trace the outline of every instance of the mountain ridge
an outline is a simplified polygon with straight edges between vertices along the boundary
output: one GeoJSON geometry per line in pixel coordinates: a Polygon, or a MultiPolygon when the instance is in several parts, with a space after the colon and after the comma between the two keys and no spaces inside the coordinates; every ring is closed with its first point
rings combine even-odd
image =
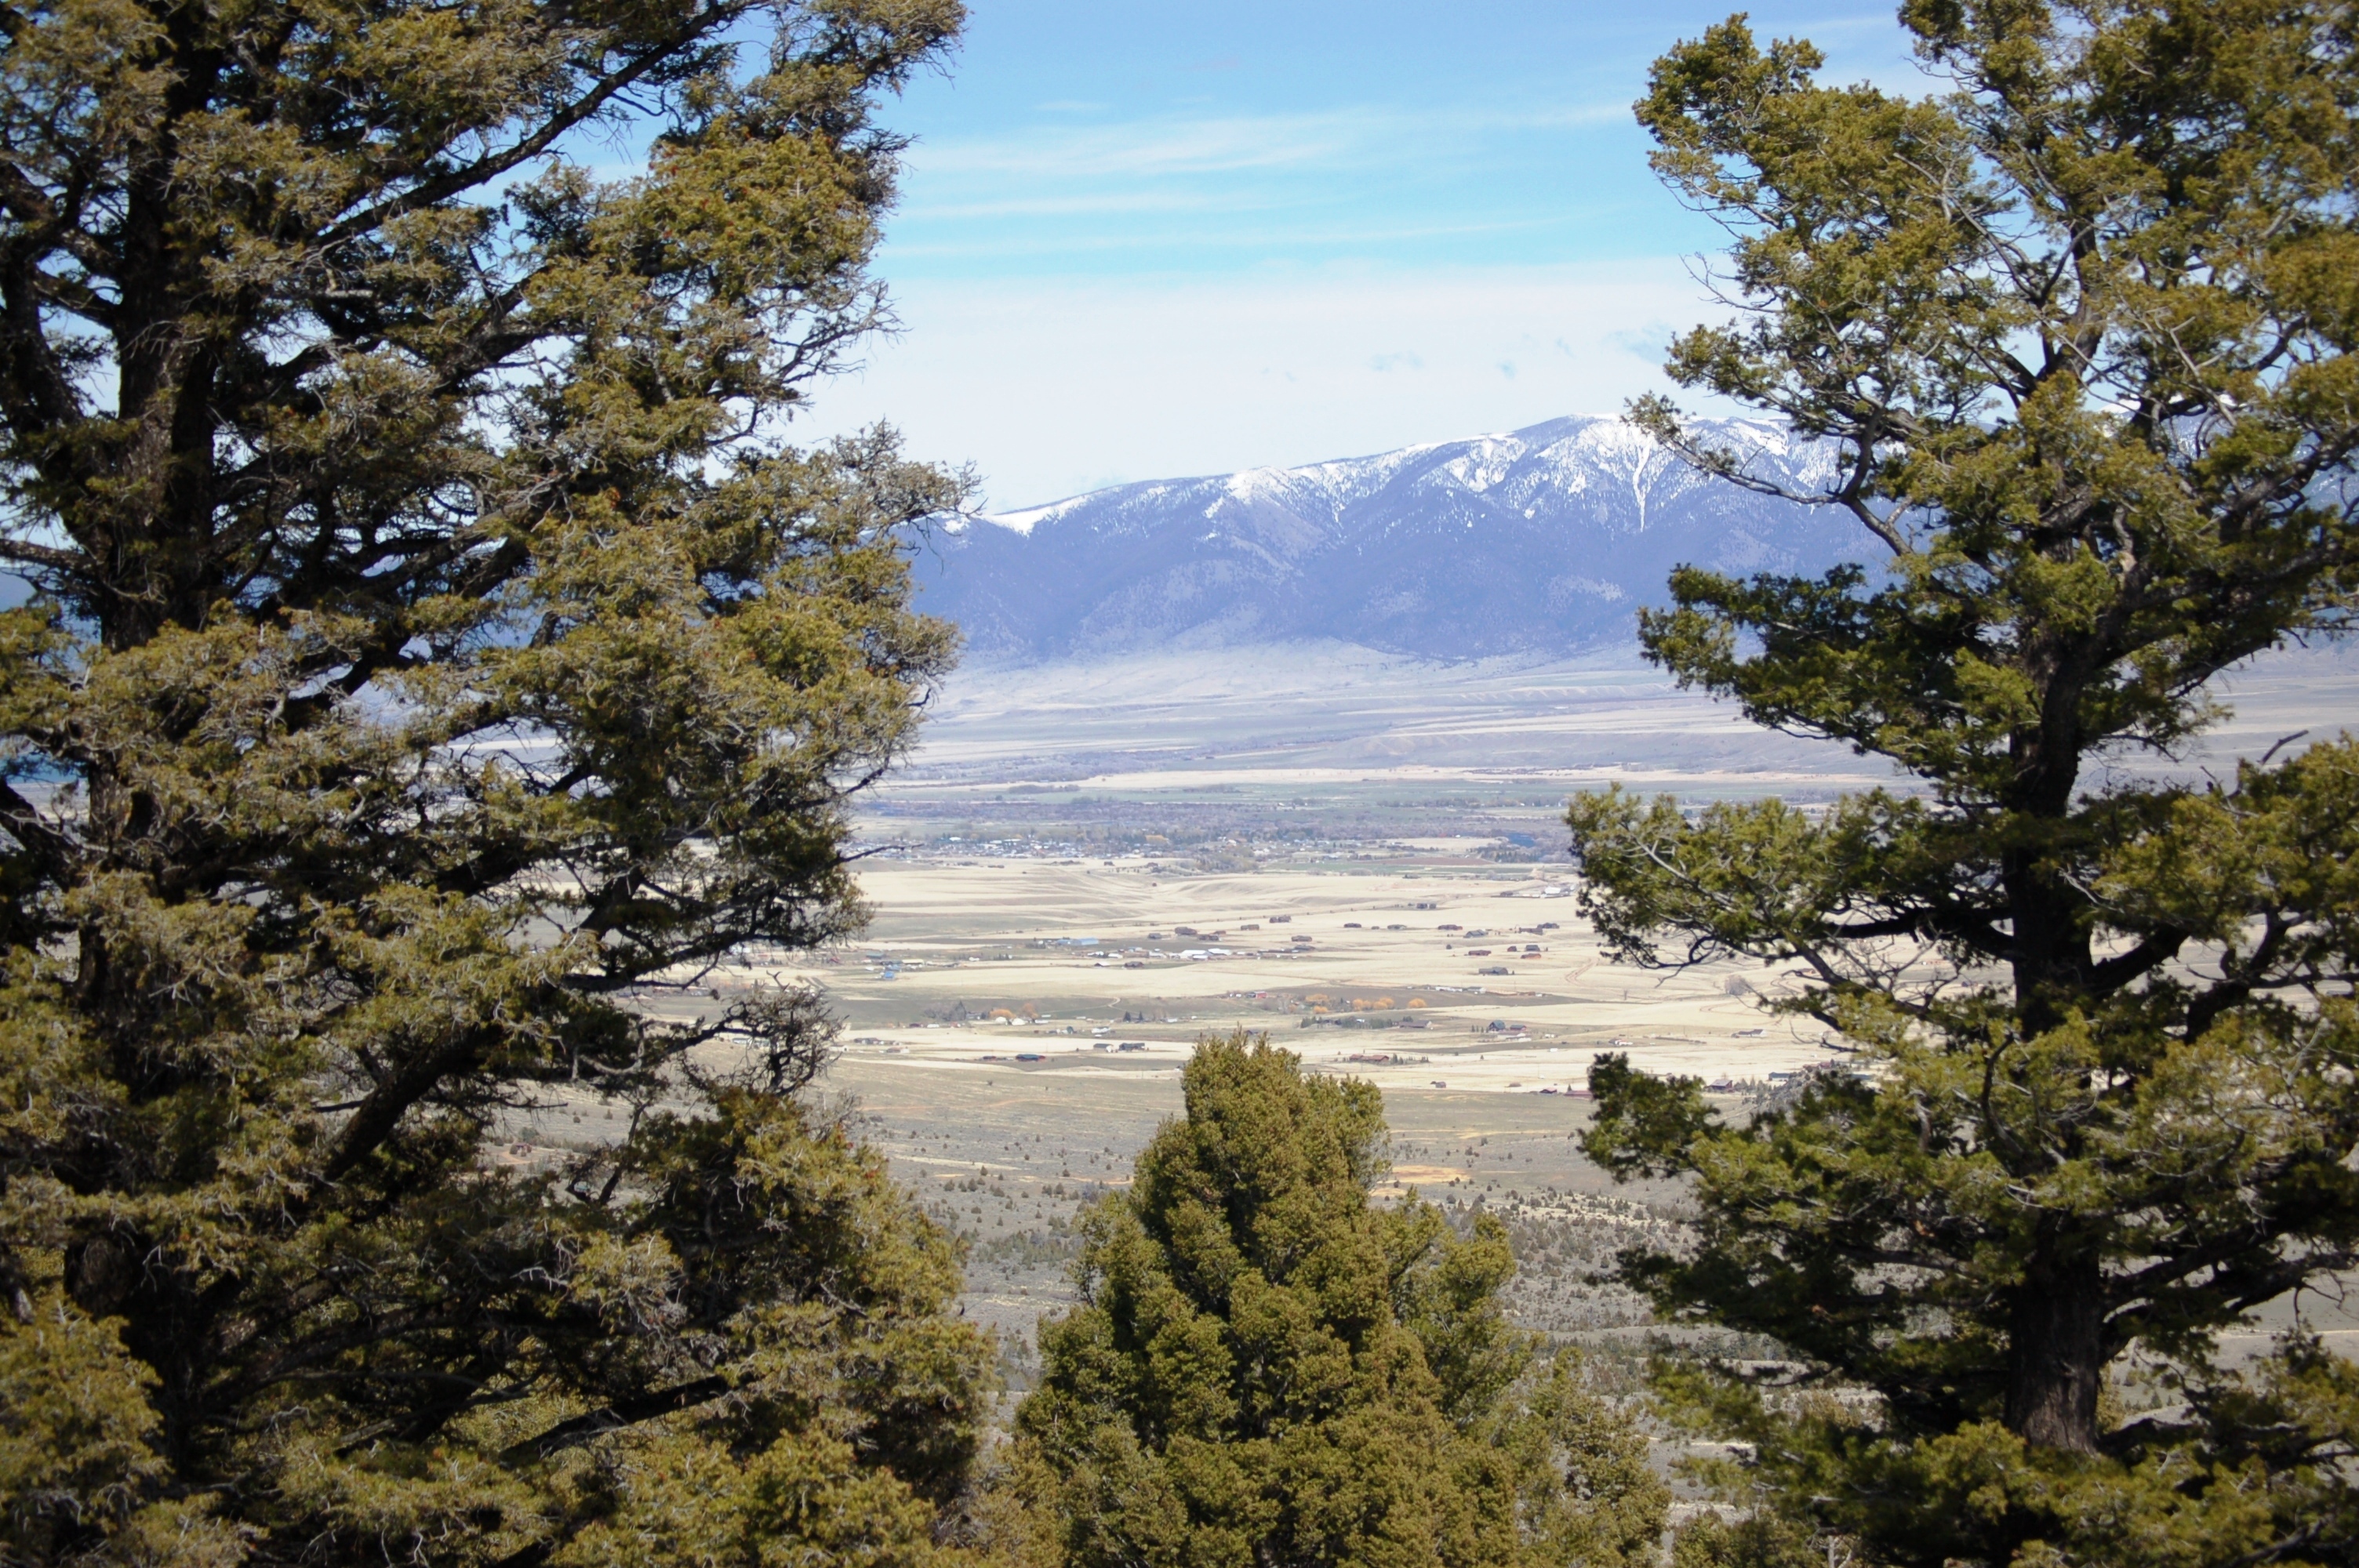
{"type": "MultiPolygon", "coordinates": [[[[1682,562],[1734,573],[1818,570],[1860,554],[1865,540],[1847,514],[1758,495],[1694,468],[1622,420],[1575,415],[1520,429],[1309,464],[1126,484],[941,528],[916,563],[924,609],[959,622],[973,655],[1009,661],[1323,639],[1438,659],[1569,651],[1628,640],[1639,604],[1663,602],[1669,571],[1682,562]]],[[[1832,449],[1760,421],[1700,421],[1699,433],[1748,453],[1753,467],[1796,489],[1822,489],[1834,473],[1832,449]]]]}

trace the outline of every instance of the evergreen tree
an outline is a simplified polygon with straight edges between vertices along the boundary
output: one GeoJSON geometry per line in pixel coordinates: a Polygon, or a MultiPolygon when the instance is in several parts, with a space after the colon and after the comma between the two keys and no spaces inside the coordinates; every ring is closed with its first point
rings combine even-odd
{"type": "Polygon", "coordinates": [[[1647,1467],[1645,1440],[1579,1386],[1572,1362],[1538,1357],[1534,1340],[1506,1323],[1498,1293],[1514,1271],[1502,1224],[1484,1215],[1462,1236],[1428,1203],[1372,1206],[1368,1190],[1383,1175],[1381,1098],[1371,1085],[1304,1076],[1297,1057],[1242,1033],[1201,1043],[1184,1073],[1186,1115],[1164,1126],[1139,1159],[1131,1190],[1104,1198],[1085,1217],[1077,1275],[1083,1304],[1042,1328],[1043,1382],[1018,1409],[1013,1487],[1029,1508],[1033,1560],[1078,1568],[1250,1568],[1262,1564],[1614,1565],[1649,1559],[1662,1527],[1668,1491],[1647,1467]]]}
{"type": "MultiPolygon", "coordinates": [[[[1687,812],[1614,793],[1580,796],[1569,813],[1590,912],[1625,960],[1672,966],[1734,955],[1793,965],[1802,993],[1782,1003],[1848,1035],[1859,1071],[1819,1076],[1790,1108],[1737,1126],[1709,1114],[1696,1086],[1600,1062],[1591,1152],[1614,1169],[1690,1174],[1701,1212],[1692,1251],[1628,1260],[1664,1312],[1776,1336],[1799,1358],[1804,1383],[1864,1390],[1869,1400],[1767,1393],[1741,1380],[1678,1383],[1696,1411],[1756,1444],[1759,1480],[1797,1520],[1852,1536],[1880,1563],[2174,1564],[2349,1561],[2359,1550],[2359,1368],[2299,1335],[2249,1379],[2212,1368],[2218,1331],[2359,1260],[2358,742],[2311,739],[2203,784],[2160,782],[2185,743],[2221,717],[2213,677],[2289,640],[2347,628],[2359,586],[2352,460],[2359,443],[2359,9],[2290,0],[1911,0],[1900,9],[1924,64],[1955,90],[1929,99],[1819,84],[1810,44],[1759,45],[1738,17],[1662,58],[1638,111],[1671,186],[1731,228],[1733,322],[1680,338],[1669,365],[1680,384],[1758,406],[1827,441],[1837,460],[1819,503],[1849,509],[1881,561],[1811,578],[1675,574],[1672,608],[1644,617],[1647,651],[1684,684],[1735,699],[1756,722],[1888,758],[1912,782],[1807,812],[1773,801],[1687,812]],[[2107,1380],[2133,1354],[2181,1383],[2178,1411],[2126,1422],[2106,1411],[2107,1380]]],[[[1736,449],[1702,449],[1666,400],[1639,419],[1734,481],[1766,489],[1736,449]]],[[[1764,1525],[1698,1552],[1786,1561],[1791,1530],[1764,1525]]]]}
{"type": "Polygon", "coordinates": [[[955,1260],[869,1155],[799,1098],[829,1037],[809,999],[779,993],[698,1007],[705,969],[749,939],[805,946],[856,925],[843,803],[900,752],[951,634],[912,612],[898,531],[957,497],[955,481],[899,459],[885,435],[799,452],[782,435],[808,388],[884,317],[865,271],[898,149],[874,106],[952,38],[956,0],[0,0],[0,556],[37,593],[0,617],[0,1551],[8,1563],[917,1562],[975,1445],[986,1347],[951,1314],[955,1260]],[[552,1106],[585,1122],[580,1153],[514,1162],[494,1148],[552,1106]],[[590,165],[644,135],[644,172],[605,180],[590,165]]]}

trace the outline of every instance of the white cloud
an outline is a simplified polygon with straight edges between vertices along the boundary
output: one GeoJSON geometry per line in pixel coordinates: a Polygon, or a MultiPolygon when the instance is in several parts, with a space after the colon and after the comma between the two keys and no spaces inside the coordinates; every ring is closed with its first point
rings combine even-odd
{"type": "Polygon", "coordinates": [[[1214,174],[1276,168],[1326,168],[1410,157],[1462,157],[1487,136],[1505,132],[1627,125],[1631,110],[1625,103],[1596,103],[1471,110],[1353,105],[1316,113],[1157,116],[1108,124],[1041,126],[994,136],[925,140],[908,157],[916,178],[1009,176],[1031,179],[1130,178],[1214,174]]]}
{"type": "Polygon", "coordinates": [[[1113,189],[1079,195],[1027,195],[981,201],[927,201],[906,204],[896,213],[896,219],[940,222],[979,219],[1031,218],[1116,213],[1198,212],[1217,208],[1229,211],[1247,211],[1270,205],[1266,200],[1220,200],[1206,194],[1175,190],[1113,189]]]}
{"type": "Polygon", "coordinates": [[[1348,112],[1327,115],[1248,116],[1133,123],[1106,126],[1049,128],[996,138],[932,142],[914,149],[909,161],[920,177],[1008,175],[1038,179],[1217,173],[1323,163],[1365,141],[1372,127],[1367,117],[1348,112]]]}
{"type": "Polygon", "coordinates": [[[906,335],[874,348],[866,370],[823,389],[806,438],[886,418],[902,428],[913,455],[980,467],[994,507],[1033,505],[1109,482],[1310,461],[1520,426],[1574,412],[1615,412],[1633,395],[1661,386],[1659,345],[1668,334],[1715,313],[1677,257],[1630,263],[1415,270],[1307,269],[1278,275],[1145,279],[915,280],[896,288],[906,335]]]}
{"type": "MultiPolygon", "coordinates": [[[[1426,241],[1540,234],[1570,226],[1575,220],[1560,216],[1488,219],[1481,222],[1401,222],[1381,213],[1332,215],[1288,212],[1277,203],[1239,200],[1164,208],[1142,202],[1115,207],[1071,209],[1075,212],[1185,213],[1189,225],[1072,232],[1060,229],[1010,222],[995,232],[935,240],[896,240],[890,257],[900,264],[1111,255],[1148,252],[1166,259],[1199,254],[1245,251],[1256,256],[1346,246],[1364,250],[1426,241]]],[[[1040,204],[1033,216],[1061,216],[1060,211],[1040,204]]]]}

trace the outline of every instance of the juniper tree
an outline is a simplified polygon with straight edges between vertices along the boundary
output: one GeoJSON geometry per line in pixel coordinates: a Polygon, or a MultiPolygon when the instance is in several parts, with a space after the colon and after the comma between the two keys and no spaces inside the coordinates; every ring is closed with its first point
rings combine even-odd
{"type": "Polygon", "coordinates": [[[796,406],[885,317],[867,267],[898,151],[875,106],[952,39],[956,0],[688,0],[659,5],[527,0],[0,0],[0,558],[35,594],[0,617],[0,1549],[7,1562],[700,1563],[921,1556],[975,1441],[981,1346],[949,1313],[955,1261],[870,1155],[799,1096],[826,1043],[826,1022],[793,993],[696,1003],[705,969],[749,940],[804,947],[856,925],[845,802],[899,752],[951,635],[911,610],[900,532],[958,493],[878,434],[809,451],[784,439],[796,406]],[[572,1153],[506,1160],[495,1147],[553,1104],[588,1117],[572,1153]]]}
{"type": "Polygon", "coordinates": [[[1166,1124],[1138,1158],[1131,1189],[1108,1195],[1084,1216],[1076,1276],[1082,1303],[1042,1327],[1042,1381],[1017,1411],[1010,1490],[1027,1508],[1024,1560],[1074,1567],[1240,1568],[1273,1563],[1614,1567],[1652,1559],[1669,1498],[1631,1424],[1582,1388],[1571,1361],[1550,1357],[1506,1322],[1499,1294],[1515,1267],[1500,1221],[1480,1215],[1463,1235],[1415,1195],[1392,1207],[1369,1201],[1384,1172],[1382,1106],[1373,1086],[1304,1075],[1297,1057],[1242,1033],[1201,1042],[1184,1073],[1185,1114],[1166,1124]]]}
{"type": "MultiPolygon", "coordinates": [[[[2359,905],[2359,742],[2312,736],[2206,779],[2174,762],[2224,712],[2215,677],[2289,642],[2347,630],[2359,584],[2351,465],[2359,443],[2359,70],[2352,5],[2268,0],[1912,0],[1900,8],[1923,65],[1951,87],[1928,98],[1821,83],[1809,43],[1759,44],[1737,17],[1663,57],[1637,109],[1666,180],[1733,232],[1724,281],[1735,317],[1678,340],[1668,367],[1679,384],[1759,407],[1830,445],[1835,475],[1805,501],[1848,510],[1874,562],[1810,578],[1675,574],[1671,606],[1641,622],[1649,656],[1767,726],[1888,758],[1908,782],[1810,812],[1773,801],[1686,811],[1618,793],[1582,795],[1569,812],[1589,911],[1624,960],[1669,966],[1734,956],[1792,965],[1801,993],[1781,1003],[1847,1035],[1860,1071],[1820,1077],[1790,1108],[1740,1126],[1712,1116],[1694,1085],[1600,1062],[1591,1152],[1616,1170],[1688,1173],[1701,1207],[1695,1250],[1627,1262],[1664,1311],[1776,1336],[1817,1380],[1865,1390],[1872,1400],[1773,1405],[1741,1383],[1685,1387],[1723,1424],[1759,1444],[1759,1476],[1793,1510],[1892,1563],[2329,1561],[2359,1548],[2350,1480],[2359,1422],[2354,1367],[2303,1337],[2246,1381],[2212,1367],[2217,1333],[2359,1257],[2359,1019],[2352,998],[2359,905]],[[2101,1414],[2108,1373],[2134,1354],[2182,1384],[2183,1418],[2120,1422],[2101,1414]]],[[[1635,416],[1731,482],[1770,489],[1738,452],[1696,441],[1666,399],[1635,416]]]]}

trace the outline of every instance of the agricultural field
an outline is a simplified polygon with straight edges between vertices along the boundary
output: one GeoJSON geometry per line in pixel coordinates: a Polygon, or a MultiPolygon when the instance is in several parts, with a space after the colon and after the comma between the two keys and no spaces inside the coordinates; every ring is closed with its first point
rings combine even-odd
{"type": "MultiPolygon", "coordinates": [[[[788,961],[762,955],[644,1001],[657,1014],[703,1012],[752,985],[816,984],[843,1022],[839,1054],[818,1086],[821,1103],[886,1155],[894,1173],[966,1249],[966,1314],[997,1330],[1012,1390],[1037,1374],[1037,1323],[1071,1303],[1075,1220],[1084,1206],[1128,1183],[1133,1160],[1160,1124],[1181,1110],[1180,1070],[1198,1037],[1243,1026],[1299,1054],[1314,1071],[1367,1078],[1382,1089],[1391,1134],[1388,1200],[1417,1192],[1464,1224],[1481,1210],[1506,1221],[1519,1265],[1507,1299],[1518,1322],[1588,1351],[1595,1377],[1626,1387],[1665,1332],[1641,1301],[1603,1277],[1617,1250],[1673,1234],[1686,1211],[1670,1184],[1616,1184],[1579,1154],[1588,1065],[1598,1051],[1625,1051],[1641,1067],[1704,1077],[1724,1116],[1748,1116],[1811,1068],[1850,1069],[1818,1026],[1764,1010],[1790,981],[1774,970],[1728,964],[1662,975],[1610,963],[1564,896],[1565,872],[1549,866],[1499,866],[1446,841],[1406,845],[1337,869],[1201,873],[1150,860],[1047,860],[934,852],[872,862],[862,875],[876,919],[859,943],[788,961]]],[[[561,1096],[512,1119],[510,1161],[549,1168],[621,1130],[614,1112],[582,1097],[561,1096]]],[[[2296,1313],[2331,1336],[2359,1342],[2359,1302],[2314,1295],[2275,1303],[2250,1329],[2223,1336],[2230,1357],[2256,1354],[2296,1313]]],[[[1767,1355],[1769,1346],[1683,1329],[1670,1337],[1719,1354],[1767,1355]]]]}
{"type": "Polygon", "coordinates": [[[1677,1224],[1678,1193],[1667,1187],[1616,1187],[1578,1153],[1591,1058],[1605,1049],[1723,1086],[1733,1110],[1812,1065],[1842,1063],[1817,1025],[1767,1013],[1761,1000],[1788,982],[1751,965],[1658,975],[1609,963],[1575,910],[1563,870],[1485,859],[1504,839],[1369,842],[1352,861],[1237,872],[1195,871],[1169,858],[972,853],[956,845],[864,863],[861,880],[875,920],[860,942],[817,955],[767,955],[705,977],[702,996],[648,999],[654,1011],[710,1007],[746,985],[816,985],[842,1021],[841,1054],[823,1083],[969,1249],[968,1314],[1000,1329],[1016,1382],[1029,1375],[1038,1315],[1069,1302],[1073,1220],[1083,1205],[1126,1182],[1135,1154],[1180,1104],[1180,1069],[1200,1035],[1239,1028],[1266,1033],[1317,1071],[1364,1077],[1383,1089],[1393,1136],[1391,1197],[1414,1189],[1464,1219],[1481,1207],[1508,1222],[1521,1265],[1512,1304],[1529,1326],[1635,1350],[1650,1325],[1643,1303],[1597,1277],[1617,1249],[1677,1224]]]}
{"type": "MultiPolygon", "coordinates": [[[[841,1052],[821,1087],[968,1249],[968,1314],[1000,1329],[1014,1383],[1029,1377],[1036,1321],[1069,1301],[1073,1221],[1082,1206],[1126,1182],[1135,1154],[1180,1104],[1179,1068],[1206,1032],[1265,1031],[1317,1071],[1365,1077],[1382,1089],[1393,1134],[1391,1196],[1414,1189],[1463,1219],[1480,1206],[1506,1220],[1520,1264],[1510,1299],[1520,1320],[1632,1368],[1656,1326],[1641,1302],[1600,1277],[1616,1250],[1678,1225],[1681,1197],[1670,1186],[1616,1186],[1578,1154],[1588,1066],[1600,1051],[1625,1052],[1639,1067],[1702,1077],[1725,1114],[1745,1116],[1811,1069],[1850,1070],[1821,1026],[1764,1006],[1795,984],[1777,968],[1731,963],[1658,972],[1612,962],[1577,912],[1560,813],[1569,791],[1614,783],[1697,802],[1778,795],[1804,804],[1890,779],[1839,750],[1763,735],[1625,658],[1440,667],[1327,651],[1288,659],[1248,649],[1204,655],[1181,690],[1165,661],[981,674],[952,684],[920,753],[863,807],[858,875],[873,922],[856,941],[816,953],[755,952],[643,999],[657,1014],[701,1013],[750,986],[813,986],[842,1022],[841,1052]]],[[[2290,733],[2359,723],[2341,659],[2289,659],[2241,683],[2234,719],[2173,764],[2196,780],[2290,733]]],[[[606,1109],[561,1098],[515,1118],[511,1159],[538,1164],[618,1130],[606,1109]]],[[[2359,1315],[2313,1296],[2299,1310],[2330,1335],[2359,1335],[2359,1315]]],[[[2297,1308],[2284,1301],[2223,1348],[2250,1354],[2297,1308]]]]}

